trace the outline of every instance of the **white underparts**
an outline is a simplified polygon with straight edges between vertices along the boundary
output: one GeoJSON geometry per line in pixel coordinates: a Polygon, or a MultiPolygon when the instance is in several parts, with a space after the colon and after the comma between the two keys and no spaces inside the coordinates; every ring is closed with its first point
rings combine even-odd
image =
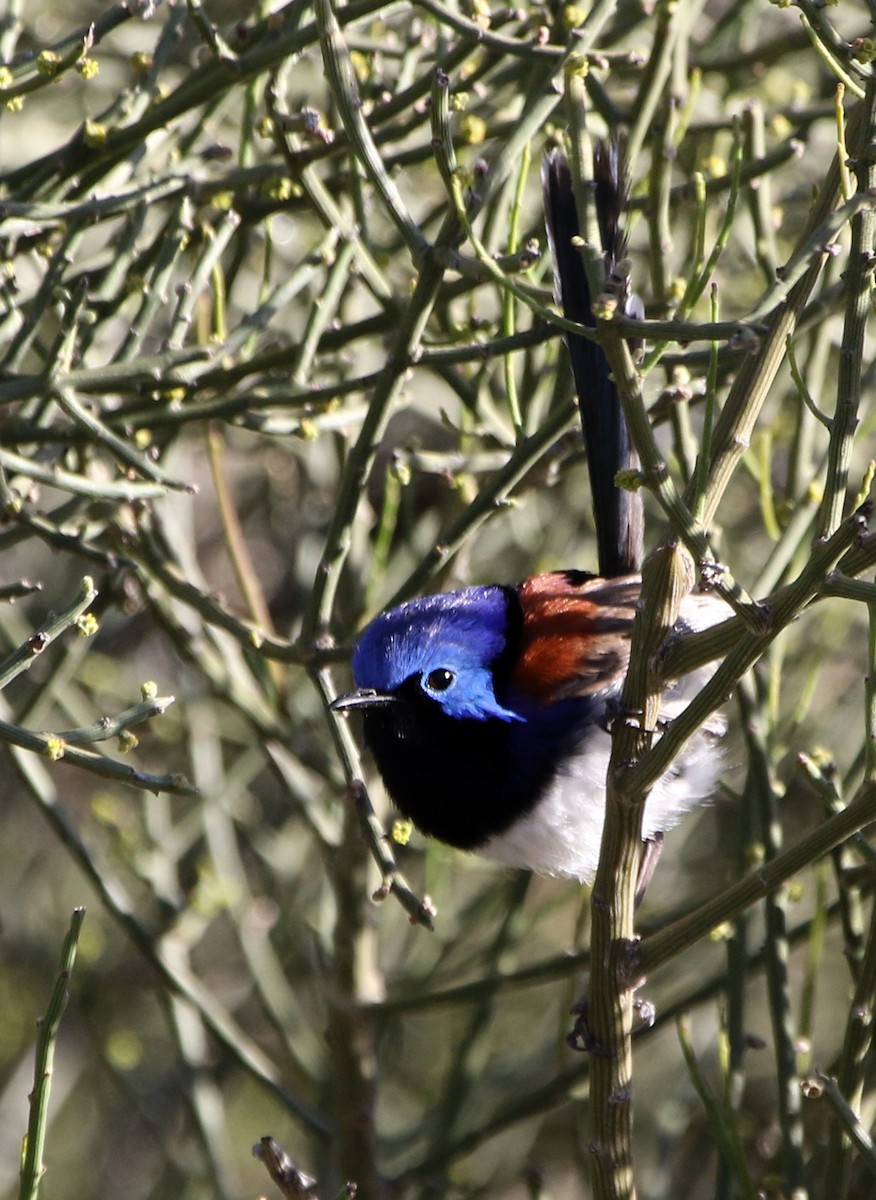
{"type": "MultiPolygon", "coordinates": [[[[555,776],[532,813],[516,821],[508,832],[490,838],[477,852],[510,866],[527,869],[546,875],[562,875],[592,883],[599,857],[605,812],[605,782],[611,748],[610,735],[595,725],[588,733],[582,753],[570,759],[562,771],[555,776]]],[[[714,791],[723,762],[715,733],[701,732],[694,735],[670,769],[653,788],[644,808],[643,838],[672,828],[685,813],[707,799],[714,791]]]]}
{"type": "MultiPolygon", "coordinates": [[[[592,883],[598,864],[604,820],[607,770],[611,751],[611,736],[598,725],[591,725],[583,733],[580,748],[553,777],[532,813],[517,820],[507,832],[489,838],[477,852],[508,865],[550,876],[561,875],[592,883]]],[[[668,771],[655,784],[645,804],[642,834],[646,838],[671,829],[681,817],[713,794],[723,765],[719,741],[727,726],[722,716],[713,714],[704,727],[690,738],[668,771]]],[[[661,715],[664,722],[676,718],[715,672],[711,664],[675,683],[664,695],[661,715]]],[[[689,629],[703,629],[729,616],[729,609],[713,596],[689,596],[682,607],[682,620],[689,629]]]]}

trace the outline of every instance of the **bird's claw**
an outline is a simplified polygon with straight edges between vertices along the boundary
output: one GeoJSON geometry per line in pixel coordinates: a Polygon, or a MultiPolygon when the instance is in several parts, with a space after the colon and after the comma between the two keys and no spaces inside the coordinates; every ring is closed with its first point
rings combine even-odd
{"type": "Polygon", "coordinates": [[[593,1033],[589,1025],[588,1016],[589,1003],[585,994],[573,1006],[569,1012],[576,1017],[571,1030],[566,1037],[566,1043],[573,1050],[584,1053],[588,1053],[600,1058],[610,1058],[615,1057],[614,1052],[604,1047],[593,1033]]]}

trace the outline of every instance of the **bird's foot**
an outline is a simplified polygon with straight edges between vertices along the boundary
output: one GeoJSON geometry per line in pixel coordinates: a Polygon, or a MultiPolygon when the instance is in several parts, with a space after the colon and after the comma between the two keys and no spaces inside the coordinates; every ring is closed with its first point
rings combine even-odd
{"type": "Polygon", "coordinates": [[[566,1035],[566,1043],[572,1049],[579,1052],[592,1054],[596,1057],[605,1058],[614,1057],[614,1053],[603,1046],[593,1033],[590,1027],[588,1018],[589,1004],[588,998],[585,994],[575,1003],[570,1011],[575,1018],[571,1031],[566,1035]]]}

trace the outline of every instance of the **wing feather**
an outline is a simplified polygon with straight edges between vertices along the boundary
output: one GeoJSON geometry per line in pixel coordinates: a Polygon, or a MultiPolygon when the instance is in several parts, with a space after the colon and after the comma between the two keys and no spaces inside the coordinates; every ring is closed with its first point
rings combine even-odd
{"type": "Polygon", "coordinates": [[[566,697],[608,693],[620,687],[629,661],[629,642],[640,590],[639,576],[633,576],[607,580],[573,572],[550,572],[528,578],[519,588],[519,597],[524,619],[519,657],[512,676],[512,686],[539,704],[551,703],[566,697]]]}

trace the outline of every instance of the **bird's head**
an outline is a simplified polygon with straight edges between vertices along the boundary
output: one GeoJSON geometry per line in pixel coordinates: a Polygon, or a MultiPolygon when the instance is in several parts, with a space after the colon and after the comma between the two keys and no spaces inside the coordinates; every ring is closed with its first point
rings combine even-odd
{"type": "Polygon", "coordinates": [[[352,664],[356,690],[338,698],[331,707],[336,710],[419,707],[457,719],[516,721],[521,717],[500,703],[495,692],[495,669],[508,650],[513,618],[513,590],[497,586],[483,586],[416,599],[380,615],[366,628],[355,647],[352,664]]]}

